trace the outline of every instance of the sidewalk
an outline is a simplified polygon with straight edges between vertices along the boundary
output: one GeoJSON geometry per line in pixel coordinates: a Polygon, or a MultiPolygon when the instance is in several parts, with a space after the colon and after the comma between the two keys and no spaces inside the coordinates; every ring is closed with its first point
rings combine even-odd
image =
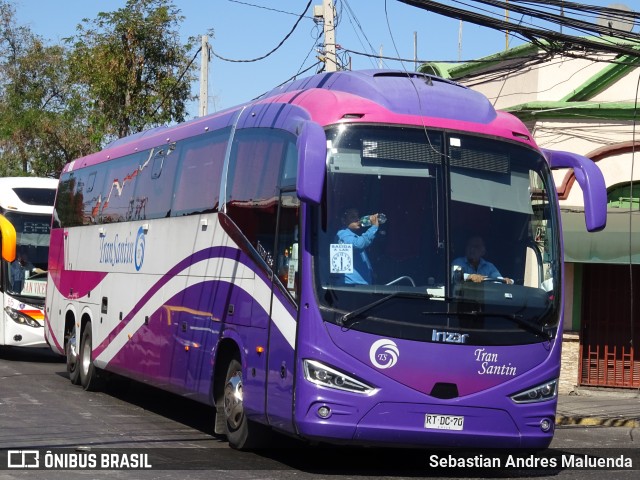
{"type": "Polygon", "coordinates": [[[556,425],[581,425],[620,426],[633,428],[640,427],[640,389],[604,388],[590,388],[577,386],[579,363],[579,335],[574,332],[564,332],[563,338],[561,372],[560,374],[558,404],[556,420],[556,425]]]}
{"type": "Polygon", "coordinates": [[[584,389],[580,388],[568,394],[561,393],[558,398],[558,405],[556,419],[556,425],[617,426],[635,428],[640,428],[640,390],[625,390],[617,389],[613,391],[602,389],[584,389]]]}
{"type": "Polygon", "coordinates": [[[595,425],[628,427],[633,428],[640,427],[640,390],[636,389],[602,388],[577,387],[579,354],[579,339],[577,334],[565,332],[562,347],[562,367],[560,373],[560,382],[558,390],[558,408],[556,419],[556,425],[595,425]]]}

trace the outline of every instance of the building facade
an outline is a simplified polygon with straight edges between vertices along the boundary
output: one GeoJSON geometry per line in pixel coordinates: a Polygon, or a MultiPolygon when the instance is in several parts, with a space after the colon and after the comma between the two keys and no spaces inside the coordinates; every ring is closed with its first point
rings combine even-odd
{"type": "Polygon", "coordinates": [[[549,54],[542,48],[526,44],[472,63],[454,65],[422,64],[421,71],[451,79],[485,94],[498,109],[513,113],[526,123],[540,147],[579,153],[594,160],[604,174],[608,195],[607,227],[600,232],[587,233],[584,225],[582,192],[572,171],[556,170],[554,177],[560,200],[565,254],[565,337],[561,391],[570,391],[577,386],[631,388],[640,388],[640,118],[638,114],[640,81],[640,46],[630,45],[639,55],[588,54],[569,48],[561,54],[549,54]]]}

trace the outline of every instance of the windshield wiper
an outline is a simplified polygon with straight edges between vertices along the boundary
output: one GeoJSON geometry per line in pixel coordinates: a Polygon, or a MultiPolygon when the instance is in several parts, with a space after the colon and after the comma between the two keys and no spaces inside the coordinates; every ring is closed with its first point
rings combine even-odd
{"type": "Polygon", "coordinates": [[[337,320],[337,324],[348,329],[357,321],[357,317],[395,297],[401,296],[406,297],[424,298],[429,299],[433,296],[427,293],[414,293],[397,291],[399,292],[394,292],[371,303],[365,305],[343,315],[337,320]]]}
{"type": "Polygon", "coordinates": [[[446,315],[454,315],[478,317],[489,317],[494,316],[507,319],[512,321],[526,330],[538,335],[548,341],[552,340],[552,336],[541,327],[529,321],[524,319],[522,315],[518,314],[510,314],[497,312],[472,311],[468,312],[422,312],[423,315],[433,315],[437,314],[446,315]]]}

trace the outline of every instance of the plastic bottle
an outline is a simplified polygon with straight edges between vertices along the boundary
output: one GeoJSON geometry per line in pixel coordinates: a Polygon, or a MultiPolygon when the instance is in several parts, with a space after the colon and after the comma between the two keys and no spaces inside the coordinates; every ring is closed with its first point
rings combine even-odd
{"type": "MultiPolygon", "coordinates": [[[[370,218],[371,215],[366,215],[360,218],[360,225],[363,227],[367,227],[372,225],[370,218]]],[[[386,215],[383,213],[379,213],[378,216],[378,223],[381,224],[385,223],[387,219],[386,215]]]]}
{"type": "Polygon", "coordinates": [[[462,270],[460,267],[456,267],[454,271],[454,283],[463,283],[464,279],[464,275],[462,270]]]}

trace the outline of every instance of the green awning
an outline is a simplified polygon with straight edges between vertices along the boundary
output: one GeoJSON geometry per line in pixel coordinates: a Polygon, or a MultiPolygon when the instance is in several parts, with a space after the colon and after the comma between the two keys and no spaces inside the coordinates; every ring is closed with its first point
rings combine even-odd
{"type": "Polygon", "coordinates": [[[640,211],[629,212],[629,210],[609,208],[607,215],[607,225],[601,232],[587,232],[585,223],[583,211],[565,210],[561,212],[564,243],[564,258],[565,262],[581,263],[640,264],[640,211]]]}

